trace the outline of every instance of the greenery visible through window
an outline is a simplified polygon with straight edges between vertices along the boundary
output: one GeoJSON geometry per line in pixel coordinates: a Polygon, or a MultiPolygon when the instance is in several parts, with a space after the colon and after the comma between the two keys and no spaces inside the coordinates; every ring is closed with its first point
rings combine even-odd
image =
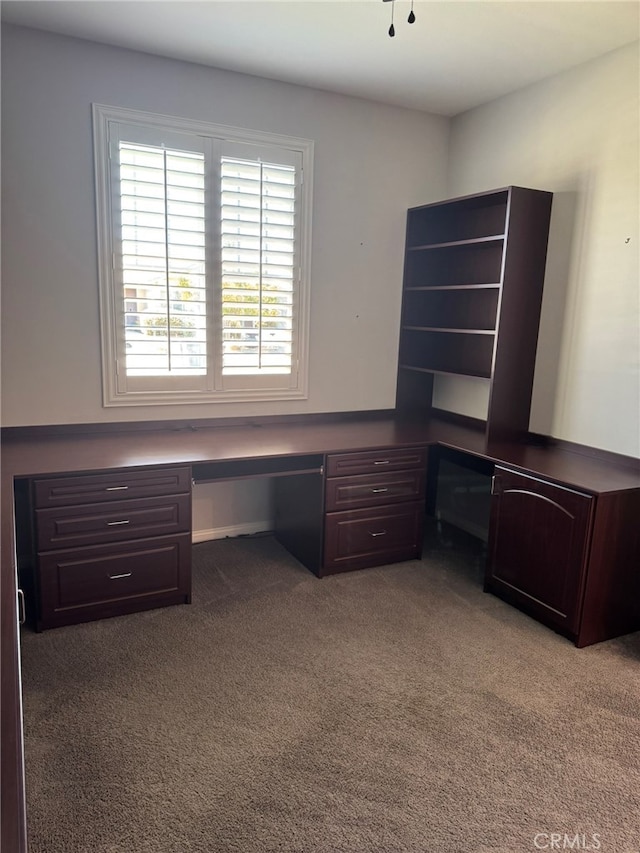
{"type": "Polygon", "coordinates": [[[312,142],[295,140],[94,106],[94,123],[101,267],[104,397],[106,405],[302,397],[306,395],[306,363],[312,142]]]}

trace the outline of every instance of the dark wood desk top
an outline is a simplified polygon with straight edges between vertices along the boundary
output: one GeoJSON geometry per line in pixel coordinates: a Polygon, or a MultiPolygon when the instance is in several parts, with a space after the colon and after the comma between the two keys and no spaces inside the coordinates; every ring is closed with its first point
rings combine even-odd
{"type": "Polygon", "coordinates": [[[8,439],[3,442],[3,461],[11,470],[14,476],[29,476],[52,473],[59,473],[205,462],[272,458],[346,451],[382,447],[424,444],[428,442],[423,426],[398,423],[391,419],[359,422],[259,425],[224,427],[188,427],[166,431],[138,431],[78,436],[35,437],[8,439]]]}
{"type": "Polygon", "coordinates": [[[2,442],[2,472],[12,478],[62,473],[98,471],[111,469],[271,458],[354,451],[398,446],[438,444],[597,494],[640,488],[640,460],[623,461],[609,453],[598,459],[586,449],[570,448],[566,445],[545,445],[507,443],[487,445],[481,430],[435,418],[428,422],[400,420],[392,416],[368,418],[364,412],[362,418],[330,421],[254,422],[244,425],[199,426],[197,421],[167,429],[129,430],[46,435],[4,431],[2,442]]]}
{"type": "Polygon", "coordinates": [[[487,447],[483,431],[444,420],[412,422],[397,419],[391,414],[372,417],[364,413],[360,417],[278,420],[267,418],[241,424],[225,425],[224,420],[214,425],[195,422],[172,422],[163,428],[157,424],[147,430],[138,427],[82,431],[77,427],[50,433],[37,430],[4,430],[2,437],[2,519],[0,552],[2,665],[1,699],[2,793],[2,848],[20,853],[26,850],[22,787],[23,782],[19,678],[19,658],[16,619],[16,580],[14,542],[13,485],[15,478],[112,469],[272,458],[353,451],[399,446],[437,444],[498,463],[595,495],[640,489],[640,462],[606,455],[598,460],[588,450],[563,446],[536,446],[532,444],[495,444],[487,447]]]}

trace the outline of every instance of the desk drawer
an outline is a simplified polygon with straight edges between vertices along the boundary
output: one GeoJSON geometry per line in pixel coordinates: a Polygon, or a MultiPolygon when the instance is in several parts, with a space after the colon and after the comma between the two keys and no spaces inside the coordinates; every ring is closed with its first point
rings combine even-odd
{"type": "Polygon", "coordinates": [[[325,529],[325,552],[323,574],[336,572],[410,559],[419,556],[421,546],[423,507],[421,501],[403,504],[327,514],[325,529]]]}
{"type": "Polygon", "coordinates": [[[40,555],[40,629],[106,617],[164,605],[188,602],[190,597],[190,558],[191,538],[188,533],[178,536],[157,538],[135,542],[56,552],[40,555]]]}
{"type": "Polygon", "coordinates": [[[125,470],[93,475],[68,476],[56,478],[38,479],[34,481],[34,503],[36,508],[43,508],[121,500],[125,498],[137,498],[186,493],[191,491],[191,469],[186,466],[173,468],[132,471],[125,470]]]}
{"type": "Polygon", "coordinates": [[[393,473],[353,476],[327,479],[325,503],[327,511],[333,511],[361,507],[419,500],[424,494],[426,472],[424,468],[393,473]]]}
{"type": "Polygon", "coordinates": [[[377,451],[368,451],[327,455],[326,477],[332,477],[359,474],[376,474],[389,471],[413,469],[421,469],[426,470],[427,458],[427,448],[405,448],[401,449],[384,449],[377,451]]]}
{"type": "Polygon", "coordinates": [[[38,550],[43,551],[59,548],[66,548],[128,540],[158,535],[166,535],[189,531],[191,499],[189,494],[150,498],[68,507],[36,510],[37,542],[38,550]]]}

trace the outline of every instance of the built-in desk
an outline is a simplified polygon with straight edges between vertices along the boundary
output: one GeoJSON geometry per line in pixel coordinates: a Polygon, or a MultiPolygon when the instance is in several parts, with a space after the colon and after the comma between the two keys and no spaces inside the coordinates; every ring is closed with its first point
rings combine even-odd
{"type": "MultiPolygon", "coordinates": [[[[321,494],[312,496],[318,513],[344,512],[344,500],[361,500],[358,491],[349,492],[352,477],[369,477],[364,467],[343,471],[337,462],[347,454],[366,454],[370,451],[416,451],[443,446],[484,460],[497,466],[487,587],[573,639],[580,646],[640,628],[640,473],[637,462],[570,446],[502,443],[486,446],[484,431],[443,420],[403,421],[386,412],[360,415],[321,416],[229,422],[175,422],[160,424],[18,429],[3,430],[2,445],[1,634],[2,692],[2,846],[13,853],[26,853],[16,576],[15,483],[49,476],[186,467],[200,480],[276,475],[283,483],[307,476],[326,479],[325,460],[334,456],[337,475],[347,479],[334,483],[323,504],[321,494]],[[552,548],[566,546],[574,564],[569,584],[558,585],[555,578],[547,578],[540,589],[549,591],[550,602],[539,601],[535,593],[539,580],[532,554],[544,539],[543,556],[552,548]],[[517,527],[517,536],[529,537],[519,546],[530,555],[522,582],[504,562],[518,546],[505,519],[513,518],[524,494],[527,522],[517,527]],[[544,537],[534,523],[542,505],[550,511],[539,516],[545,524],[544,537]],[[571,599],[571,613],[559,613],[565,599],[571,599]],[[552,621],[558,612],[566,621],[552,621]]],[[[294,527],[291,541],[305,541],[303,528],[294,527]]],[[[316,537],[323,526],[319,515],[316,537]]]]}

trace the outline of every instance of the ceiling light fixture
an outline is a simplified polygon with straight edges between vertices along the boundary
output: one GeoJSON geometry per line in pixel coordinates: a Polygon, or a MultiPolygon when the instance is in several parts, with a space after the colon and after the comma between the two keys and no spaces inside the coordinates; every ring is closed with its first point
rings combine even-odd
{"type": "MultiPolygon", "coordinates": [[[[391,17],[391,24],[389,28],[388,33],[390,37],[395,37],[394,16],[395,0],[383,0],[383,2],[391,2],[391,10],[392,8],[391,17]]],[[[411,9],[407,20],[409,24],[413,24],[416,19],[413,9],[413,4],[414,0],[411,0],[411,9]]]]}

